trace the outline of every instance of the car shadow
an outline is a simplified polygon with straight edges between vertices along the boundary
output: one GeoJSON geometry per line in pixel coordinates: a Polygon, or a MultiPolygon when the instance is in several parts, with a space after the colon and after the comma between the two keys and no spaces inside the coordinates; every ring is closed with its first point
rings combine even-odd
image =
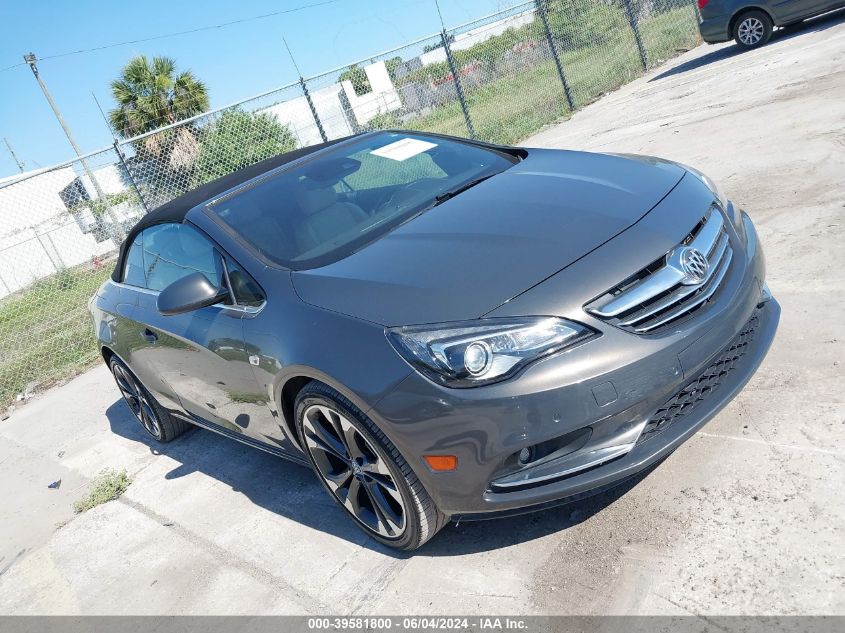
{"type": "Polygon", "coordinates": [[[124,401],[120,399],[110,406],[106,412],[112,432],[125,438],[146,445],[152,454],[165,455],[179,464],[165,475],[165,479],[176,479],[195,472],[200,472],[243,494],[259,507],[293,521],[394,558],[403,559],[416,555],[449,557],[494,550],[539,538],[565,530],[586,520],[612,504],[649,475],[650,469],[612,489],[587,498],[533,513],[482,521],[465,521],[447,526],[430,542],[413,553],[398,552],[382,545],[359,530],[341,508],[336,505],[308,467],[272,455],[201,428],[195,428],[172,443],[160,444],[151,439],[140,426],[124,401]]]}
{"type": "MultiPolygon", "coordinates": [[[[811,33],[826,30],[840,23],[845,21],[845,7],[804,21],[795,25],[775,30],[768,45],[774,42],[799,37],[811,33]]],[[[649,83],[654,82],[700,68],[716,62],[740,55],[745,51],[735,44],[719,47],[710,52],[672,67],[650,79],[649,83]]]]}

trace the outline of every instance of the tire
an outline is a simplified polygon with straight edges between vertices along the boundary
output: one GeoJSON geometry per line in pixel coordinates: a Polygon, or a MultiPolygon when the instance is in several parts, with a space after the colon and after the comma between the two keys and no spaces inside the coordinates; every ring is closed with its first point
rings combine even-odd
{"type": "Polygon", "coordinates": [[[743,13],[735,20],[732,33],[734,39],[739,47],[743,49],[748,50],[760,47],[764,45],[770,40],[773,29],[773,22],[767,13],[759,10],[752,10],[743,13]]]}
{"type": "Polygon", "coordinates": [[[191,425],[187,422],[174,417],[163,407],[156,400],[125,364],[115,356],[112,356],[108,364],[119,390],[125,401],[143,429],[156,441],[164,443],[172,441],[189,429],[191,425]]]}
{"type": "Polygon", "coordinates": [[[358,526],[372,538],[389,547],[407,551],[416,549],[433,537],[448,521],[435,504],[398,450],[373,422],[345,397],[323,383],[312,381],[300,390],[295,403],[296,426],[304,452],[324,487],[358,526]]]}

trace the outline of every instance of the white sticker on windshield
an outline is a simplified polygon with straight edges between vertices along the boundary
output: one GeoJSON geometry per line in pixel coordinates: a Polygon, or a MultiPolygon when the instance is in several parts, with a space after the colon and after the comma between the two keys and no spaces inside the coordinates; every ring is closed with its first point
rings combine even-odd
{"type": "Polygon", "coordinates": [[[437,146],[436,144],[412,138],[405,138],[372,151],[371,154],[397,161],[403,161],[437,146]]]}

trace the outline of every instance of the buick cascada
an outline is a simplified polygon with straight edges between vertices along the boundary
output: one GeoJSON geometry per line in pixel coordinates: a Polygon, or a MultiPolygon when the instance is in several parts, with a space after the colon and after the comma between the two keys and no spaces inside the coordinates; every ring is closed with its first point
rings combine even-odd
{"type": "Polygon", "coordinates": [[[311,467],[334,500],[373,538],[400,549],[415,549],[448,522],[533,510],[615,485],[656,463],[684,442],[734,397],[762,362],[776,330],[780,308],[767,289],[763,254],[752,221],[700,172],[659,158],[506,147],[424,133],[376,131],[277,156],[198,188],[146,215],[127,235],[113,273],[90,302],[100,348],[129,407],[152,438],[167,443],[194,424],[311,467]]]}

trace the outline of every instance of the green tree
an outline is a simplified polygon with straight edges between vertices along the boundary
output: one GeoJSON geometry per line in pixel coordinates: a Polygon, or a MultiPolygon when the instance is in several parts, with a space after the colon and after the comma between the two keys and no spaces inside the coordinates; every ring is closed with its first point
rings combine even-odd
{"type": "Polygon", "coordinates": [[[296,139],[287,126],[281,124],[274,116],[265,113],[255,114],[236,109],[223,111],[220,117],[201,132],[199,153],[196,161],[193,179],[193,186],[198,186],[269,157],[295,149],[297,145],[296,139]]]}
{"type": "Polygon", "coordinates": [[[347,80],[351,82],[355,91],[356,95],[362,95],[371,92],[372,89],[364,69],[354,64],[340,74],[338,80],[343,81],[347,80]]]}
{"type": "Polygon", "coordinates": [[[189,71],[183,71],[177,74],[175,61],[167,57],[154,57],[151,62],[144,54],[131,59],[123,69],[120,77],[111,83],[112,94],[118,106],[109,113],[110,126],[122,137],[130,137],[168,125],[203,112],[209,108],[209,100],[206,86],[189,71]]]}
{"type": "Polygon", "coordinates": [[[374,116],[362,127],[362,131],[371,131],[387,129],[401,129],[404,127],[400,118],[395,112],[384,112],[374,116]]]}
{"type": "MultiPolygon", "coordinates": [[[[132,58],[123,69],[119,78],[112,82],[111,87],[117,107],[109,112],[109,121],[114,131],[126,139],[182,120],[201,113],[210,107],[206,86],[189,71],[176,72],[175,60],[165,57],[154,57],[151,62],[146,56],[140,55],[132,58]]],[[[134,144],[139,158],[156,161],[167,172],[183,173],[192,169],[198,150],[196,133],[192,125],[186,125],[146,136],[134,144]]]]}
{"type": "Polygon", "coordinates": [[[385,66],[391,81],[395,81],[396,78],[395,75],[398,65],[399,66],[403,63],[403,59],[399,56],[395,56],[386,60],[385,61],[385,66]]]}
{"type": "Polygon", "coordinates": [[[630,27],[621,4],[597,2],[590,0],[550,0],[547,5],[549,25],[560,51],[569,51],[590,46],[602,45],[620,38],[630,37],[630,27]]]}
{"type": "MultiPolygon", "coordinates": [[[[437,39],[437,40],[427,45],[423,46],[423,53],[427,53],[435,50],[442,47],[442,39],[437,39]]],[[[448,44],[452,44],[455,40],[455,35],[449,32],[446,36],[446,40],[448,44]]]]}

